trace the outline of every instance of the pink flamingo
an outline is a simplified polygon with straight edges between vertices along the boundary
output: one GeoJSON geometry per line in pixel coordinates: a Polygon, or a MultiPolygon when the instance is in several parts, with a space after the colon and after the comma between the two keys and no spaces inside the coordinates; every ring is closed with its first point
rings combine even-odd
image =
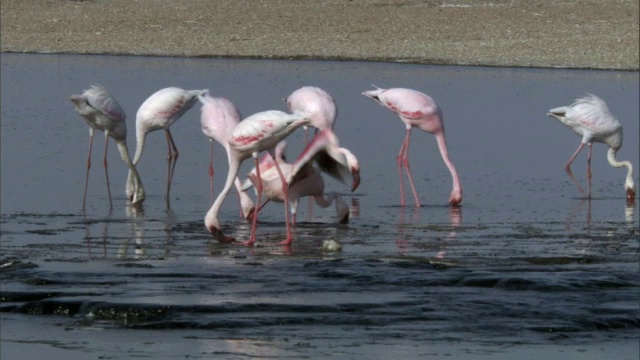
{"type": "Polygon", "coordinates": [[[588,144],[587,167],[588,191],[587,197],[591,199],[591,162],[592,142],[598,142],[603,143],[609,146],[607,157],[609,164],[614,167],[628,167],[624,185],[628,204],[635,202],[635,186],[632,175],[633,169],[632,164],[628,161],[617,161],[615,156],[622,144],[623,138],[622,127],[619,121],[612,115],[604,101],[595,95],[588,94],[583,98],[578,99],[571,105],[550,109],[547,115],[556,119],[580,136],[582,140],[577,149],[565,165],[565,170],[584,195],[584,191],[573,175],[570,168],[572,163],[585,144],[588,144]]]}
{"type": "MultiPolygon", "coordinates": [[[[287,105],[291,112],[295,114],[299,114],[308,117],[311,121],[310,126],[314,127],[318,130],[329,129],[333,130],[337,113],[337,107],[333,97],[327,92],[319,87],[311,86],[304,86],[291,93],[286,100],[287,105]]],[[[308,143],[308,127],[304,125],[305,135],[305,143],[308,143]]]]}
{"type": "MultiPolygon", "coordinates": [[[[277,143],[285,138],[299,127],[309,124],[309,119],[299,115],[289,114],[275,110],[269,110],[252,115],[245,119],[235,126],[227,138],[229,146],[228,154],[229,170],[224,187],[205,216],[204,222],[207,229],[211,232],[215,239],[221,242],[234,242],[233,238],[224,235],[220,228],[218,217],[219,210],[237,176],[241,163],[250,157],[254,158],[255,165],[258,169],[258,178],[260,178],[258,163],[258,153],[267,150],[275,157],[274,149],[277,143]]],[[[282,182],[285,204],[285,213],[288,208],[287,183],[277,163],[275,163],[282,182]]],[[[250,239],[243,245],[252,246],[255,242],[257,218],[257,212],[253,217],[250,239]]],[[[287,214],[286,220],[287,238],[280,244],[289,245],[292,239],[292,234],[287,214]]],[[[263,189],[259,181],[258,186],[257,203],[260,203],[263,189]]]]}
{"type": "Polygon", "coordinates": [[[462,189],[459,177],[453,164],[449,158],[446,142],[441,110],[432,98],[425,94],[416,90],[400,88],[384,89],[375,87],[377,89],[363,92],[364,96],[368,97],[397,114],[406,127],[406,134],[397,158],[398,169],[400,178],[401,206],[405,206],[404,189],[402,175],[402,167],[406,171],[417,207],[421,207],[409,167],[408,154],[410,139],[410,132],[413,127],[435,135],[441,155],[453,178],[453,187],[449,199],[449,205],[458,206],[462,200],[462,189]]]}
{"type": "MultiPolygon", "coordinates": [[[[236,106],[228,99],[221,97],[212,97],[208,93],[198,97],[202,104],[201,113],[201,125],[203,133],[210,139],[210,162],[209,166],[210,184],[210,194],[211,202],[213,202],[213,177],[214,173],[213,162],[213,141],[217,142],[224,147],[228,156],[230,153],[230,144],[226,140],[233,129],[240,123],[241,117],[240,113],[236,106]]],[[[245,192],[240,190],[241,186],[239,179],[237,177],[234,184],[239,193],[240,203],[243,218],[251,218],[254,208],[253,202],[245,192]]]]}
{"type": "MultiPolygon", "coordinates": [[[[159,90],[146,99],[140,107],[136,116],[136,134],[137,142],[136,151],[134,156],[133,163],[137,165],[143,151],[146,137],[150,132],[164,128],[168,146],[168,172],[166,193],[165,196],[167,203],[169,203],[169,195],[175,166],[179,153],[173,139],[169,128],[175,122],[197,102],[198,95],[202,95],[208,92],[208,90],[185,90],[175,87],[170,87],[159,90]]],[[[131,197],[132,185],[131,173],[129,173],[126,192],[127,196],[131,197]]]]}
{"type": "Polygon", "coordinates": [[[107,152],[108,140],[111,136],[116,143],[121,156],[129,168],[132,175],[132,188],[131,192],[132,203],[135,207],[139,205],[144,201],[145,193],[141,180],[135,167],[130,158],[126,142],[127,127],[126,126],[126,115],[124,111],[117,101],[101,86],[94,85],[89,89],[84,91],[82,95],[72,95],[70,99],[73,103],[77,112],[83,117],[89,126],[90,130],[89,134],[90,136],[85,185],[83,200],[83,209],[85,209],[89,172],[91,165],[91,156],[93,139],[95,130],[99,130],[104,131],[105,135],[104,156],[103,162],[104,166],[110,203],[110,207],[113,208],[108,175],[107,152]]]}
{"type": "MultiPolygon", "coordinates": [[[[359,165],[355,156],[348,150],[344,148],[339,148],[336,137],[330,130],[326,129],[318,133],[302,155],[293,163],[287,163],[283,156],[287,144],[283,141],[278,144],[275,151],[275,160],[268,155],[263,156],[259,164],[263,189],[263,193],[267,199],[260,209],[270,200],[283,203],[284,197],[280,180],[275,167],[276,160],[285,177],[291,180],[288,191],[292,222],[295,226],[298,203],[301,197],[311,196],[317,205],[323,208],[329,207],[335,200],[336,213],[340,223],[348,223],[349,217],[349,207],[336,192],[332,192],[325,199],[324,192],[324,181],[318,168],[312,162],[319,157],[318,153],[323,152],[327,154],[327,161],[335,162],[329,166],[337,171],[333,172],[334,176],[343,177],[344,170],[350,171],[353,179],[352,192],[358,187],[360,181],[359,172],[359,165]],[[292,173],[294,168],[298,169],[296,174],[292,173]]],[[[248,178],[243,187],[243,191],[252,186],[257,187],[258,181],[256,168],[249,172],[248,178]]]]}

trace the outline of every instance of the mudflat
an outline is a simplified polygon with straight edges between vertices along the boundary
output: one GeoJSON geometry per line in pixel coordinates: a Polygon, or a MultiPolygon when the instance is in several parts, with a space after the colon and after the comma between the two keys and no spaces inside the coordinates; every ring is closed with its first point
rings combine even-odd
{"type": "Polygon", "coordinates": [[[387,61],[437,64],[639,70],[639,2],[635,0],[572,0],[561,2],[542,0],[321,0],[248,0],[194,0],[172,1],[148,0],[66,0],[2,0],[1,5],[1,51],[6,52],[23,52],[176,56],[387,61]]]}

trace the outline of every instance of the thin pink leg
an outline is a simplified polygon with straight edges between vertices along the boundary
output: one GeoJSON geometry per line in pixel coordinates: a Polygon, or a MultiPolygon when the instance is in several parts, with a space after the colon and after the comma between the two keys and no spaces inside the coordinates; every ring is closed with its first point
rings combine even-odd
{"type": "Polygon", "coordinates": [[[83,199],[83,204],[82,209],[84,210],[85,209],[87,190],[88,186],[89,172],[91,165],[91,159],[92,147],[94,131],[90,131],[90,135],[89,148],[87,160],[87,168],[86,172],[85,187],[83,199]]]}
{"type": "Polygon", "coordinates": [[[105,172],[106,180],[108,193],[110,204],[110,209],[114,208],[113,207],[111,195],[109,178],[108,173],[107,152],[108,142],[109,138],[107,132],[105,132],[105,136],[104,155],[103,161],[105,172]]]}
{"type": "MultiPolygon", "coordinates": [[[[257,193],[256,204],[260,204],[263,190],[263,186],[261,178],[258,157],[255,153],[254,158],[257,177],[257,193]]],[[[256,211],[253,215],[251,231],[250,237],[248,241],[240,244],[247,246],[253,246],[255,242],[257,225],[258,213],[260,211],[256,211]]]]}
{"type": "Polygon", "coordinates": [[[572,163],[575,159],[580,151],[581,151],[585,144],[581,143],[577,149],[567,162],[565,166],[565,170],[568,175],[573,182],[575,183],[579,190],[583,195],[586,195],[585,191],[574,176],[571,170],[571,165],[572,163]]]}
{"type": "Polygon", "coordinates": [[[273,161],[277,170],[281,180],[284,199],[285,213],[285,219],[287,231],[287,238],[283,241],[278,244],[282,245],[290,245],[293,238],[291,226],[289,218],[289,210],[288,189],[288,185],[277,161],[273,161]]]}
{"type": "Polygon", "coordinates": [[[588,198],[591,199],[592,188],[591,179],[592,181],[591,163],[592,147],[592,143],[588,143],[587,167],[587,171],[588,187],[588,198]]]}
{"type": "Polygon", "coordinates": [[[179,153],[173,139],[169,129],[165,129],[166,139],[167,137],[168,151],[168,174],[166,194],[165,197],[168,204],[170,200],[169,196],[175,167],[179,153]]]}
{"type": "Polygon", "coordinates": [[[213,202],[213,178],[214,174],[213,163],[213,142],[214,141],[210,140],[210,164],[209,168],[210,184],[210,200],[212,204],[213,202]]]}
{"type": "Polygon", "coordinates": [[[398,171],[400,187],[401,202],[401,206],[405,206],[404,186],[403,182],[404,182],[402,170],[402,168],[404,160],[405,149],[406,149],[409,132],[407,130],[407,132],[404,139],[398,154],[397,159],[398,171]]]}
{"type": "Polygon", "coordinates": [[[403,164],[407,173],[410,184],[414,198],[416,207],[420,207],[421,205],[415,188],[410,169],[409,164],[408,154],[410,142],[410,130],[407,130],[407,134],[406,138],[407,138],[404,156],[404,162],[403,164]]]}

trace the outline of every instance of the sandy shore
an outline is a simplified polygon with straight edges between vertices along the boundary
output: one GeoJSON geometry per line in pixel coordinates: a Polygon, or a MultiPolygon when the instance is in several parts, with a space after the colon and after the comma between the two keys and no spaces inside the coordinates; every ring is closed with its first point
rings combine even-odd
{"type": "Polygon", "coordinates": [[[151,0],[79,0],[75,1],[49,0],[1,0],[1,51],[6,52],[24,52],[222,57],[258,57],[293,59],[328,59],[412,62],[417,63],[639,70],[639,2],[635,0],[571,0],[560,2],[544,0],[282,0],[193,0],[173,1],[151,0]]]}

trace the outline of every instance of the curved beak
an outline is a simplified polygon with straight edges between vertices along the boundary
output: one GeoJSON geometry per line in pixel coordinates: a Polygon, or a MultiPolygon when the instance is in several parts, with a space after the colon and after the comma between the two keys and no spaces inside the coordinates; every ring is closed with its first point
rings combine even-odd
{"type": "Polygon", "coordinates": [[[355,191],[358,187],[360,183],[360,177],[359,170],[357,170],[353,169],[351,172],[353,180],[352,185],[351,192],[355,191]]]}
{"type": "Polygon", "coordinates": [[[635,192],[633,189],[629,188],[628,190],[627,188],[627,203],[630,204],[635,203],[635,192]]]}

